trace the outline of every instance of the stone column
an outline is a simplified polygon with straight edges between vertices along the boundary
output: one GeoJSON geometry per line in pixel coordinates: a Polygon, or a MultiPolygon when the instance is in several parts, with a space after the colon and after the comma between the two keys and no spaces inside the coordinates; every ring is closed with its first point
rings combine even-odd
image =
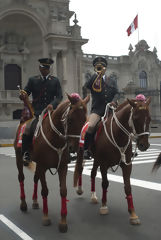
{"type": "Polygon", "coordinates": [[[68,76],[67,69],[67,52],[68,51],[64,50],[62,52],[62,66],[63,64],[62,68],[63,66],[62,73],[62,87],[64,93],[65,90],[65,86],[67,83],[68,76]]]}
{"type": "Polygon", "coordinates": [[[57,76],[57,52],[58,54],[59,50],[52,50],[51,54],[50,52],[50,57],[53,59],[54,63],[51,67],[51,72],[50,70],[51,74],[52,74],[56,76],[57,76]]]}
{"type": "Polygon", "coordinates": [[[82,68],[81,64],[82,52],[80,51],[80,47],[78,46],[76,50],[75,48],[75,64],[76,62],[75,68],[76,66],[75,72],[75,76],[77,85],[75,87],[75,91],[79,93],[81,96],[82,94],[82,68]]]}

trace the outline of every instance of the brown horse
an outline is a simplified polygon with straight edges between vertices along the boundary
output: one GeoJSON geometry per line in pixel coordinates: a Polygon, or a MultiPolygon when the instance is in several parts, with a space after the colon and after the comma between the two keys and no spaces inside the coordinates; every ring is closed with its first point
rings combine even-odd
{"type": "MultiPolygon", "coordinates": [[[[34,177],[33,205],[33,208],[39,208],[37,200],[37,196],[38,180],[40,179],[42,189],[41,193],[43,200],[43,225],[50,225],[50,220],[48,216],[48,206],[47,202],[48,190],[45,175],[46,171],[51,168],[56,168],[55,173],[58,173],[60,185],[61,205],[61,218],[59,228],[61,232],[67,232],[67,224],[66,220],[67,212],[66,200],[67,192],[66,181],[67,169],[67,165],[69,162],[69,148],[73,151],[77,152],[79,143],[79,137],[81,129],[86,120],[87,104],[89,100],[89,96],[84,99],[78,98],[78,94],[67,95],[68,99],[61,103],[54,111],[48,107],[48,115],[43,119],[43,114],[40,116],[36,131],[35,132],[35,137],[32,149],[32,161],[36,162],[36,169],[34,177]]],[[[17,136],[14,145],[15,149],[17,166],[18,170],[18,177],[20,185],[20,189],[21,203],[20,208],[23,212],[27,210],[27,204],[25,198],[24,181],[23,164],[21,152],[21,148],[17,146],[17,136]]],[[[32,164],[31,163],[29,167],[30,169],[32,164]]]]}
{"type": "MultiPolygon", "coordinates": [[[[97,198],[95,190],[95,178],[97,173],[97,169],[100,165],[100,169],[102,178],[102,205],[100,209],[100,214],[108,214],[107,201],[107,190],[109,183],[107,177],[107,172],[110,167],[115,172],[118,166],[120,166],[122,170],[124,182],[124,188],[128,205],[128,209],[130,216],[130,223],[135,225],[140,224],[140,221],[134,210],[133,200],[131,190],[130,177],[132,169],[132,140],[135,140],[136,146],[141,151],[146,151],[149,147],[148,136],[149,138],[149,125],[151,120],[149,110],[149,105],[151,100],[149,96],[146,101],[146,102],[127,99],[124,103],[118,106],[116,110],[112,109],[112,114],[107,118],[103,117],[98,127],[97,133],[97,138],[91,146],[91,151],[93,155],[94,159],[93,167],[91,173],[91,190],[92,194],[91,201],[97,204],[97,198]],[[117,167],[113,168],[116,164],[117,167]]],[[[83,158],[83,148],[79,147],[77,163],[76,165],[74,175],[74,184],[75,188],[78,184],[77,194],[82,194],[82,178],[83,164],[82,166],[83,158]]]]}
{"type": "Polygon", "coordinates": [[[161,166],[161,154],[160,152],[153,166],[152,171],[153,172],[157,171],[161,166]]]}

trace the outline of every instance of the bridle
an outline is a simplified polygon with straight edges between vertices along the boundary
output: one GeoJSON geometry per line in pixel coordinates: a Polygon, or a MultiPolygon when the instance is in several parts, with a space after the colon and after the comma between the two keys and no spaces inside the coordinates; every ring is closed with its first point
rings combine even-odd
{"type": "MultiPolygon", "coordinates": [[[[128,126],[132,128],[132,131],[136,140],[139,139],[137,138],[143,135],[150,135],[150,132],[146,131],[145,132],[146,128],[146,118],[145,121],[144,126],[144,131],[141,133],[137,133],[135,127],[133,120],[133,112],[134,110],[132,106],[131,111],[131,112],[128,123],[130,125],[128,126]]],[[[147,107],[139,107],[139,110],[144,109],[145,109],[146,111],[147,107]]]]}
{"type": "MultiPolygon", "coordinates": [[[[145,122],[144,125],[144,131],[141,133],[137,133],[135,127],[133,119],[134,110],[133,107],[131,107],[130,114],[128,122],[129,127],[133,130],[130,132],[121,124],[116,115],[116,108],[115,108],[109,104],[111,103],[107,104],[104,116],[102,117],[102,121],[105,133],[105,134],[108,139],[119,151],[121,156],[120,161],[118,165],[119,166],[121,162],[125,163],[126,165],[130,165],[132,162],[134,158],[134,155],[132,159],[129,163],[126,162],[126,158],[125,153],[131,141],[134,141],[135,143],[135,151],[136,153],[137,145],[137,140],[140,136],[145,135],[149,135],[150,133],[146,131],[145,132],[146,126],[145,122]],[[128,136],[128,140],[126,145],[123,147],[118,146],[113,134],[113,124],[112,124],[114,120],[118,127],[128,136]],[[109,135],[107,131],[106,125],[107,119],[109,109],[113,110],[112,111],[112,115],[110,124],[110,128],[111,138],[109,135]]],[[[146,109],[147,109],[147,107],[141,107],[139,108],[146,109]]]]}
{"type": "Polygon", "coordinates": [[[57,152],[58,156],[59,159],[57,168],[54,174],[56,174],[59,168],[62,157],[62,155],[65,149],[67,148],[68,144],[67,142],[69,137],[75,138],[79,138],[81,136],[79,135],[73,135],[67,134],[68,130],[68,127],[67,122],[71,107],[71,103],[69,103],[69,104],[64,112],[62,116],[61,121],[63,125],[64,130],[64,134],[59,131],[55,126],[52,120],[51,115],[51,111],[46,108],[43,111],[39,117],[39,119],[35,132],[34,136],[35,138],[39,136],[40,131],[43,138],[50,148],[57,152]],[[65,141],[64,145],[62,147],[58,148],[57,148],[49,141],[44,133],[42,124],[43,120],[43,117],[45,112],[48,112],[50,126],[53,131],[61,138],[65,141]]]}

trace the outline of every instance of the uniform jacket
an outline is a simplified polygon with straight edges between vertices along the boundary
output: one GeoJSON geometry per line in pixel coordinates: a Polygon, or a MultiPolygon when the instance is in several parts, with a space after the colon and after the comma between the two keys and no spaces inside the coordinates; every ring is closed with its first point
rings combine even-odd
{"type": "Polygon", "coordinates": [[[118,100],[119,96],[117,84],[115,80],[106,76],[105,76],[104,80],[103,78],[101,79],[102,83],[101,82],[102,88],[101,92],[98,92],[94,91],[92,87],[93,83],[98,75],[96,74],[94,74],[85,84],[84,86],[88,89],[89,89],[91,93],[92,99],[91,113],[95,113],[99,115],[99,116],[103,116],[105,111],[105,106],[106,108],[107,103],[118,100]]]}
{"type": "Polygon", "coordinates": [[[53,108],[54,110],[61,101],[63,97],[62,96],[62,90],[60,84],[59,79],[53,76],[49,75],[45,81],[41,75],[37,75],[39,76],[36,76],[29,78],[28,82],[25,88],[24,89],[27,93],[28,95],[32,94],[32,105],[34,109],[34,112],[36,116],[40,115],[43,109],[47,107],[48,104],[52,104],[53,106],[53,108]]]}

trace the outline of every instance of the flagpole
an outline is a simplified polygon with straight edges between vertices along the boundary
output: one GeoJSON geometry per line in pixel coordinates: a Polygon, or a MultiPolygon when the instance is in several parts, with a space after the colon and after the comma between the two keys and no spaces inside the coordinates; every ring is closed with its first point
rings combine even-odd
{"type": "MultiPolygon", "coordinates": [[[[138,44],[139,42],[139,20],[138,22],[138,44]]],[[[137,16],[137,21],[139,19],[137,16]]],[[[138,17],[138,14],[137,15],[138,17]]]]}

